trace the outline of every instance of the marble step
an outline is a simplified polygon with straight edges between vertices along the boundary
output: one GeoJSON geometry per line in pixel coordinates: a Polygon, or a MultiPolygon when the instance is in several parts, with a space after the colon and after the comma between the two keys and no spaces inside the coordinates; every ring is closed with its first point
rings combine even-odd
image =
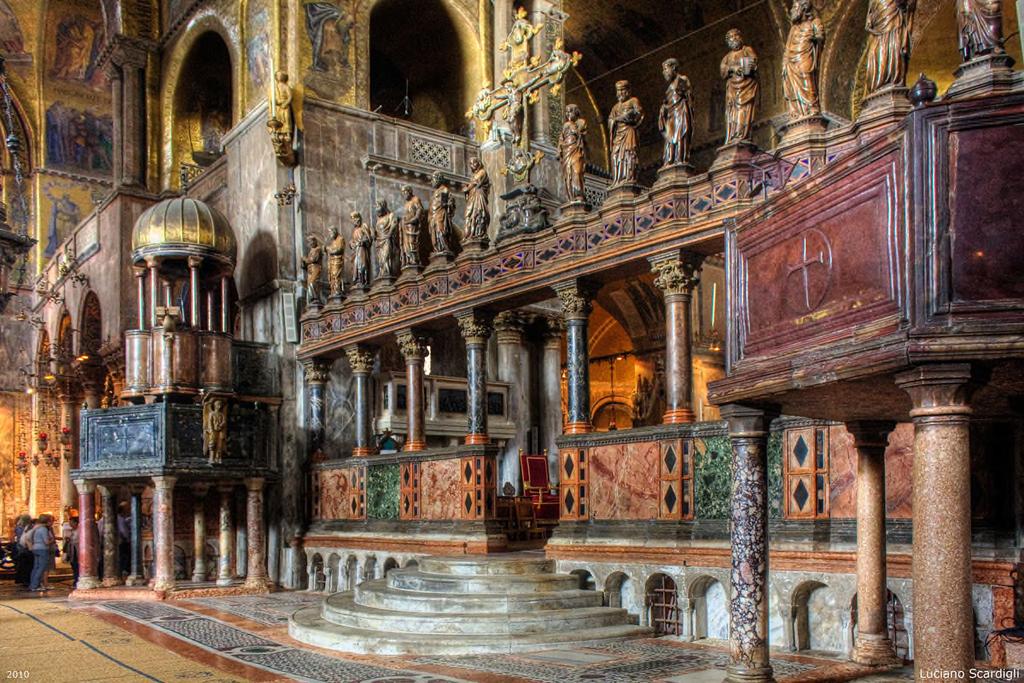
{"type": "Polygon", "coordinates": [[[330,623],[323,618],[319,607],[313,606],[298,610],[289,618],[289,635],[303,642],[339,651],[357,654],[406,655],[412,654],[455,655],[524,652],[567,647],[583,647],[596,646],[613,639],[653,637],[653,629],[627,624],[622,624],[577,630],[547,631],[527,634],[481,635],[462,635],[455,639],[448,634],[388,633],[330,623]]]}
{"type": "Polygon", "coordinates": [[[428,573],[419,569],[395,569],[388,572],[386,580],[389,587],[401,590],[447,594],[476,594],[481,593],[524,594],[579,589],[579,577],[567,574],[489,574],[462,576],[456,575],[428,573]]]}
{"type": "Polygon", "coordinates": [[[627,611],[617,608],[593,607],[508,613],[418,613],[379,609],[357,604],[352,592],[332,594],[322,604],[321,614],[326,621],[338,625],[389,633],[473,635],[503,636],[533,633],[583,630],[623,624],[627,621],[627,611]]]}
{"type": "Polygon", "coordinates": [[[446,557],[436,556],[422,558],[419,563],[419,569],[425,573],[466,576],[552,574],[555,570],[555,562],[542,556],[525,558],[520,554],[480,556],[467,555],[446,557]]]}
{"type": "Polygon", "coordinates": [[[359,604],[375,608],[422,613],[466,613],[499,612],[503,613],[590,607],[601,607],[603,600],[602,592],[579,589],[517,594],[499,593],[458,594],[452,593],[431,593],[396,589],[388,586],[385,580],[374,580],[357,585],[355,601],[359,604]]]}

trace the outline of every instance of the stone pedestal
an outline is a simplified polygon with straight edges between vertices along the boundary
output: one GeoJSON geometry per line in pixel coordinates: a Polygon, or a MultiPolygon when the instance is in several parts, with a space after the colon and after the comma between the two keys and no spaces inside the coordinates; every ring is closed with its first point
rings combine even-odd
{"type": "Polygon", "coordinates": [[[699,272],[702,256],[686,252],[674,252],[669,254],[651,258],[652,271],[656,274],[654,284],[663,292],[665,301],[666,339],[665,373],[666,393],[666,411],[662,419],[665,424],[693,422],[695,417],[692,407],[692,344],[690,324],[692,291],[699,281],[699,272]]]}
{"type": "Polygon", "coordinates": [[[757,147],[750,141],[737,141],[718,148],[715,159],[709,170],[713,175],[728,169],[739,168],[749,169],[749,165],[756,153],[757,147]]]}
{"type": "Polygon", "coordinates": [[[853,437],[858,459],[857,490],[857,631],[851,659],[858,663],[873,666],[896,665],[898,661],[888,635],[887,618],[886,542],[885,453],[888,435],[895,425],[890,422],[852,422],[845,425],[853,437]]]}
{"type": "Polygon", "coordinates": [[[424,390],[424,360],[428,352],[426,339],[409,330],[398,334],[397,339],[400,350],[406,362],[407,382],[407,437],[403,450],[412,452],[426,450],[424,390]]]}
{"type": "Polygon", "coordinates": [[[119,542],[117,524],[115,498],[113,491],[108,486],[99,486],[101,498],[103,525],[102,542],[103,568],[102,585],[106,588],[122,584],[119,572],[118,551],[119,542]]]}
{"type": "Polygon", "coordinates": [[[247,539],[246,588],[254,590],[268,590],[268,581],[266,563],[266,550],[263,493],[265,481],[262,477],[254,477],[245,479],[247,494],[247,539]]]}
{"type": "Polygon", "coordinates": [[[97,574],[98,546],[97,529],[95,519],[95,483],[83,480],[75,480],[75,484],[79,494],[79,577],[76,586],[76,590],[87,590],[100,587],[101,582],[97,574]]]}
{"type": "Polygon", "coordinates": [[[568,284],[556,286],[555,290],[561,301],[563,310],[563,317],[566,327],[567,351],[567,420],[564,433],[570,434],[585,433],[593,430],[590,412],[589,358],[588,337],[588,321],[592,308],[593,288],[586,284],[574,281],[568,284]]]}
{"type": "Polygon", "coordinates": [[[218,586],[227,586],[232,584],[232,566],[233,544],[235,532],[232,513],[233,499],[233,485],[223,485],[218,488],[219,496],[219,551],[217,567],[218,573],[216,582],[218,586]]]}
{"type": "Polygon", "coordinates": [[[827,121],[822,115],[813,115],[789,121],[781,126],[782,141],[780,147],[788,146],[792,144],[798,144],[810,138],[817,137],[823,135],[827,128],[827,121]]]}
{"type": "Polygon", "coordinates": [[[657,189],[665,185],[673,185],[685,182],[696,173],[695,168],[692,164],[677,163],[659,168],[657,172],[657,178],[653,189],[657,189]]]}
{"type": "Polygon", "coordinates": [[[456,317],[465,342],[467,357],[467,433],[465,439],[466,445],[482,445],[489,442],[487,427],[487,377],[485,360],[487,343],[492,330],[491,321],[488,317],[477,312],[472,312],[456,317]]]}
{"type": "Polygon", "coordinates": [[[376,445],[373,439],[371,419],[371,400],[370,377],[373,369],[374,359],[373,353],[364,347],[356,346],[350,346],[345,349],[348,358],[353,379],[353,394],[355,434],[353,456],[366,456],[377,452],[376,445]]]}
{"type": "Polygon", "coordinates": [[[730,656],[725,682],[768,682],[774,680],[769,658],[768,627],[768,596],[767,479],[766,464],[769,417],[762,411],[730,403],[721,408],[721,416],[727,420],[733,453],[732,468],[731,535],[732,568],[731,573],[732,598],[731,603],[730,656]]]}
{"type": "Polygon", "coordinates": [[[932,559],[913,563],[914,605],[913,633],[915,675],[920,678],[923,672],[941,671],[965,676],[974,664],[974,640],[971,559],[971,492],[969,419],[971,410],[968,404],[971,369],[968,364],[937,364],[921,366],[896,376],[896,383],[910,395],[912,402],[911,416],[915,430],[913,473],[913,557],[932,559]]]}
{"type": "Polygon", "coordinates": [[[560,208],[560,212],[559,221],[585,221],[588,214],[592,207],[582,200],[577,200],[564,204],[560,208]]]}
{"type": "Polygon", "coordinates": [[[153,502],[153,539],[155,572],[153,587],[155,591],[170,591],[175,587],[173,493],[176,478],[171,476],[158,476],[153,478],[154,491],[153,502]]]}
{"type": "Polygon", "coordinates": [[[971,98],[1006,94],[1024,86],[1024,78],[1012,69],[1015,60],[1005,53],[983,55],[961,64],[955,72],[955,79],[944,95],[943,100],[971,98]]]}
{"type": "Polygon", "coordinates": [[[201,484],[192,486],[193,504],[193,567],[192,580],[196,582],[206,581],[208,570],[206,560],[206,537],[205,500],[208,490],[208,485],[201,484]]]}
{"type": "Polygon", "coordinates": [[[130,512],[131,518],[130,537],[130,573],[125,582],[127,586],[136,586],[143,585],[145,581],[143,565],[142,538],[142,487],[132,487],[130,497],[130,512]]]}

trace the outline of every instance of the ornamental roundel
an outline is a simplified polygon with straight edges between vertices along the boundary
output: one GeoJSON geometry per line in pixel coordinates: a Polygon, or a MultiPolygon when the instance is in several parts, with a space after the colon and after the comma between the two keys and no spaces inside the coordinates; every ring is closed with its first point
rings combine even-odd
{"type": "Polygon", "coordinates": [[[825,299],[833,280],[833,257],[831,241],[820,229],[811,228],[797,236],[787,251],[792,254],[786,264],[785,281],[785,301],[792,311],[801,315],[815,311],[825,299]]]}

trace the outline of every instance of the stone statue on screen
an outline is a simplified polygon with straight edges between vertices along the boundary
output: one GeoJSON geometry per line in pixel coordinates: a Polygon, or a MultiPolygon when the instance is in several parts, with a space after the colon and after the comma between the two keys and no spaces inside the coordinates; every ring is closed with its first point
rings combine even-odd
{"type": "Polygon", "coordinates": [[[209,462],[213,464],[220,464],[226,452],[227,440],[227,404],[223,396],[207,395],[203,402],[204,450],[209,462]]]}
{"type": "Polygon", "coordinates": [[[637,180],[638,168],[639,127],[644,119],[644,111],[638,99],[631,94],[629,81],[622,80],[616,83],[617,102],[611,110],[608,121],[611,140],[611,153],[613,177],[612,185],[635,184],[637,180]]]}
{"type": "Polygon", "coordinates": [[[353,285],[357,288],[364,290],[370,285],[371,251],[373,240],[373,236],[369,227],[364,224],[361,214],[353,211],[350,215],[353,226],[350,248],[353,252],[353,285]]]}
{"type": "Polygon", "coordinates": [[[455,201],[447,181],[440,172],[435,172],[432,177],[433,191],[430,204],[429,217],[433,250],[432,256],[448,256],[453,253],[452,244],[454,228],[455,201]]]}
{"type": "Polygon", "coordinates": [[[983,55],[1004,53],[1004,46],[1002,12],[1002,4],[1000,0],[955,0],[959,33],[959,43],[962,59],[966,62],[983,55]]]}
{"type": "Polygon", "coordinates": [[[559,139],[559,158],[566,197],[568,202],[585,202],[586,138],[587,130],[586,120],[582,118],[579,107],[574,104],[570,104],[565,107],[564,121],[559,139]]]}
{"type": "Polygon", "coordinates": [[[398,228],[398,219],[389,208],[386,200],[378,200],[376,204],[376,212],[377,216],[375,242],[376,241],[377,270],[376,281],[390,281],[396,277],[396,247],[398,228]]]}
{"type": "Polygon", "coordinates": [[[289,76],[287,72],[279,70],[276,74],[276,79],[274,87],[274,101],[275,107],[274,116],[281,124],[281,129],[283,133],[291,134],[293,121],[292,110],[293,95],[291,86],[289,84],[289,76]]]}
{"type": "Polygon", "coordinates": [[[664,139],[662,168],[688,164],[688,160],[692,135],[692,125],[693,119],[690,98],[690,82],[688,77],[679,73],[679,61],[673,57],[663,61],[662,74],[668,85],[664,100],[659,111],[658,128],[664,139]]]}
{"type": "Polygon", "coordinates": [[[820,115],[819,86],[818,81],[824,34],[823,25],[810,0],[793,0],[790,12],[790,19],[792,23],[784,49],[782,75],[784,96],[786,100],[790,119],[797,119],[820,115]]]}
{"type": "Polygon", "coordinates": [[[913,18],[916,7],[916,0],[869,0],[866,27],[868,38],[866,73],[866,92],[872,93],[886,86],[905,87],[907,66],[910,58],[910,42],[913,18]]]}
{"type": "Polygon", "coordinates": [[[345,252],[345,240],[336,226],[331,228],[330,239],[325,247],[328,258],[328,282],[330,290],[329,298],[338,299],[344,295],[344,283],[343,276],[345,252]]]}
{"type": "Polygon", "coordinates": [[[737,29],[730,29],[726,35],[726,43],[729,51],[723,59],[720,66],[721,76],[725,81],[726,91],[726,144],[750,140],[753,121],[755,117],[759,86],[757,70],[757,55],[753,48],[745,44],[741,32],[737,29]]]}
{"type": "Polygon", "coordinates": [[[404,185],[401,189],[401,193],[404,200],[404,210],[401,222],[401,242],[400,257],[402,269],[409,267],[417,270],[421,264],[419,251],[420,236],[426,217],[426,211],[422,202],[409,185],[404,185]]]}
{"type": "Polygon", "coordinates": [[[310,235],[308,239],[309,249],[302,259],[302,266],[305,272],[305,277],[307,292],[307,301],[311,304],[321,303],[321,282],[323,255],[323,248],[319,238],[315,235],[310,235]]]}
{"type": "Polygon", "coordinates": [[[466,235],[467,239],[479,241],[486,238],[490,222],[489,203],[489,195],[491,187],[491,183],[487,172],[479,158],[474,157],[469,160],[469,169],[472,176],[465,190],[466,198],[466,207],[464,217],[466,235]]]}

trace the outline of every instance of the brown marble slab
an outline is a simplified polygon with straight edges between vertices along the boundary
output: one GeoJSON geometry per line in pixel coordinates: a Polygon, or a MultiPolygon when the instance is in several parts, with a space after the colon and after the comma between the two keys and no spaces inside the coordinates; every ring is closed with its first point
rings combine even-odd
{"type": "Polygon", "coordinates": [[[589,498],[591,519],[658,519],[658,498],[660,489],[658,477],[658,460],[660,449],[658,441],[593,447],[590,451],[590,491],[589,498]]]}
{"type": "Polygon", "coordinates": [[[459,460],[445,460],[427,461],[422,464],[420,479],[421,485],[421,497],[420,510],[422,519],[437,520],[450,520],[459,519],[460,512],[459,505],[461,499],[459,469],[459,460]]]}

